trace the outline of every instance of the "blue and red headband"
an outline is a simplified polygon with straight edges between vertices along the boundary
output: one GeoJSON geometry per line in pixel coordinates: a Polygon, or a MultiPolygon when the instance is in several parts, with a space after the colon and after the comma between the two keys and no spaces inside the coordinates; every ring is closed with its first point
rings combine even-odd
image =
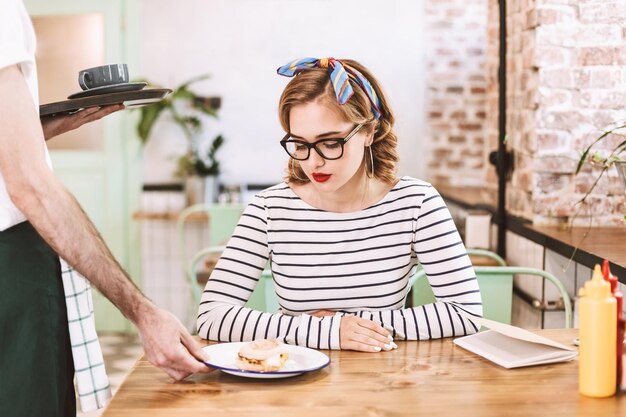
{"type": "Polygon", "coordinates": [[[330,77],[338,103],[342,105],[346,103],[354,93],[354,91],[349,81],[350,77],[359,85],[369,98],[372,110],[376,118],[379,119],[381,115],[379,98],[370,83],[359,71],[337,59],[333,58],[301,58],[278,68],[277,73],[284,76],[292,77],[303,70],[316,67],[326,69],[331,67],[330,77]]]}

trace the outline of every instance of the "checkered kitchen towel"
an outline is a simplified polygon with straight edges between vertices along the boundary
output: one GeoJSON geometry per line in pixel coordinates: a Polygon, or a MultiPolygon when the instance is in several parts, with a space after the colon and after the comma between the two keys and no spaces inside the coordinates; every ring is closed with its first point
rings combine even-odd
{"type": "Polygon", "coordinates": [[[69,331],[75,370],[76,385],[82,412],[86,412],[105,407],[111,398],[111,391],[106,373],[101,349],[96,332],[95,326],[91,288],[88,281],[61,259],[61,268],[67,308],[69,331]]]}

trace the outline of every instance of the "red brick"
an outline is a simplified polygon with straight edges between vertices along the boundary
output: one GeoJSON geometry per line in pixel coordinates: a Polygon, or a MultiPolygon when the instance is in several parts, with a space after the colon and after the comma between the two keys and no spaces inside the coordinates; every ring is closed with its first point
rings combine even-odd
{"type": "Polygon", "coordinates": [[[592,47],[613,45],[618,46],[622,43],[622,28],[617,24],[591,24],[578,26],[575,35],[570,40],[580,47],[592,47]]]}
{"type": "Polygon", "coordinates": [[[483,154],[482,150],[468,149],[463,149],[460,153],[462,157],[469,158],[482,158],[483,154]]]}
{"type": "Polygon", "coordinates": [[[568,174],[567,175],[551,174],[537,174],[534,178],[534,189],[540,192],[545,193],[564,192],[568,192],[572,190],[572,175],[568,174]]]}
{"type": "Polygon", "coordinates": [[[575,87],[574,76],[574,72],[569,68],[553,68],[547,67],[545,68],[541,68],[538,73],[539,75],[539,80],[542,86],[548,87],[559,88],[571,88],[575,87]]]}
{"type": "Polygon", "coordinates": [[[595,24],[602,23],[623,23],[626,18],[626,3],[622,0],[617,0],[613,1],[609,0],[598,2],[580,2],[579,9],[580,22],[585,23],[595,24]]]}
{"type": "Polygon", "coordinates": [[[460,161],[452,161],[448,160],[446,163],[447,167],[451,169],[458,170],[458,169],[463,167],[463,163],[460,161]]]}
{"type": "Polygon", "coordinates": [[[584,47],[578,49],[578,61],[579,65],[587,66],[602,65],[613,65],[616,61],[616,49],[613,47],[584,47]]]}
{"type": "Polygon", "coordinates": [[[446,92],[454,94],[462,94],[464,90],[465,89],[461,86],[453,86],[446,88],[446,92]]]}
{"type": "Polygon", "coordinates": [[[549,66],[569,66],[572,62],[570,49],[548,45],[536,45],[534,49],[533,60],[528,66],[525,62],[525,68],[549,66]]]}
{"type": "Polygon", "coordinates": [[[573,103],[579,107],[602,109],[609,109],[622,110],[626,105],[626,91],[600,90],[582,90],[577,96],[577,100],[573,103]]]}
{"type": "Polygon", "coordinates": [[[533,176],[534,176],[533,172],[527,169],[516,169],[513,173],[511,183],[516,189],[531,192],[533,191],[533,176]]]}
{"type": "Polygon", "coordinates": [[[543,151],[552,151],[556,150],[561,149],[564,145],[563,141],[559,135],[554,133],[543,132],[545,133],[537,133],[537,146],[538,150],[543,151]]]}
{"type": "Polygon", "coordinates": [[[436,55],[439,56],[446,56],[455,55],[456,52],[454,50],[446,48],[437,48],[435,51],[436,55]]]}
{"type": "Polygon", "coordinates": [[[464,131],[477,131],[482,129],[484,127],[480,124],[474,123],[459,123],[459,128],[464,131]]]}
{"type": "Polygon", "coordinates": [[[452,154],[452,151],[449,149],[435,149],[433,152],[433,154],[436,159],[440,159],[445,158],[452,154]]]}
{"type": "Polygon", "coordinates": [[[436,181],[438,184],[442,184],[444,185],[449,184],[450,180],[449,176],[440,175],[436,175],[435,177],[436,181]]]}
{"type": "Polygon", "coordinates": [[[472,94],[484,94],[486,93],[486,89],[483,87],[471,87],[470,92],[472,94]]]}
{"type": "MultiPolygon", "coordinates": [[[[536,213],[551,217],[569,217],[575,214],[578,207],[573,204],[576,200],[572,199],[571,195],[544,195],[538,194],[533,197],[533,211],[536,213]]],[[[588,206],[584,205],[581,214],[584,215],[588,212],[588,206]]]]}
{"type": "Polygon", "coordinates": [[[570,174],[575,172],[577,161],[568,155],[555,155],[549,156],[541,156],[533,159],[533,170],[537,173],[555,173],[570,174]]]}
{"type": "Polygon", "coordinates": [[[588,123],[588,119],[586,115],[577,110],[571,110],[567,111],[546,111],[541,117],[540,121],[545,128],[568,130],[572,129],[573,127],[588,123]]]}
{"type": "Polygon", "coordinates": [[[464,136],[460,136],[454,135],[456,136],[450,136],[448,139],[450,143],[457,144],[465,143],[466,141],[466,137],[464,136]]]}
{"type": "Polygon", "coordinates": [[[616,48],[615,56],[616,64],[621,65],[622,65],[626,64],[626,57],[623,55],[626,54],[626,46],[623,46],[623,45],[616,48]]]}
{"type": "Polygon", "coordinates": [[[571,107],[573,94],[572,91],[565,90],[561,89],[557,89],[541,88],[537,93],[536,100],[537,98],[537,106],[541,108],[571,107]]]}
{"type": "Polygon", "coordinates": [[[463,16],[465,13],[465,9],[461,8],[451,8],[446,11],[446,17],[449,18],[457,18],[463,16]]]}

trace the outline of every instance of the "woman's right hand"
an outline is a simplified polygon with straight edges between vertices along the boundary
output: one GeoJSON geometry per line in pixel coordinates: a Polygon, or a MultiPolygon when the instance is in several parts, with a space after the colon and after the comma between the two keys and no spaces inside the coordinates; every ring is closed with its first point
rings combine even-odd
{"type": "Polygon", "coordinates": [[[368,352],[379,352],[382,350],[391,350],[397,347],[388,331],[378,324],[370,320],[368,320],[352,315],[346,315],[341,318],[340,333],[340,348],[343,350],[352,350],[368,352]]]}

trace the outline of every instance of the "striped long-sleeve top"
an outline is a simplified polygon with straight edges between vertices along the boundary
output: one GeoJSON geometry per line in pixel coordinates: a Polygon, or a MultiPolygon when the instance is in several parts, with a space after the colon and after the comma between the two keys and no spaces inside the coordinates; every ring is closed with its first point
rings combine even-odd
{"type": "Polygon", "coordinates": [[[463,335],[477,331],[476,326],[458,314],[459,309],[477,316],[482,316],[481,296],[473,268],[460,237],[444,201],[431,184],[404,176],[379,202],[363,210],[347,213],[329,212],[312,207],[297,196],[285,182],[260,192],[247,207],[203,291],[197,320],[198,334],[205,339],[221,341],[248,341],[260,338],[279,338],[286,343],[324,349],[340,349],[339,332],[342,315],[353,314],[374,321],[391,330],[398,339],[417,340],[463,335]],[[281,312],[275,314],[257,311],[244,307],[269,260],[281,312]],[[405,299],[410,289],[409,280],[418,267],[418,262],[423,267],[435,295],[436,303],[404,309],[405,299]],[[308,314],[318,310],[332,310],[338,312],[333,316],[315,317],[308,314]]]}

